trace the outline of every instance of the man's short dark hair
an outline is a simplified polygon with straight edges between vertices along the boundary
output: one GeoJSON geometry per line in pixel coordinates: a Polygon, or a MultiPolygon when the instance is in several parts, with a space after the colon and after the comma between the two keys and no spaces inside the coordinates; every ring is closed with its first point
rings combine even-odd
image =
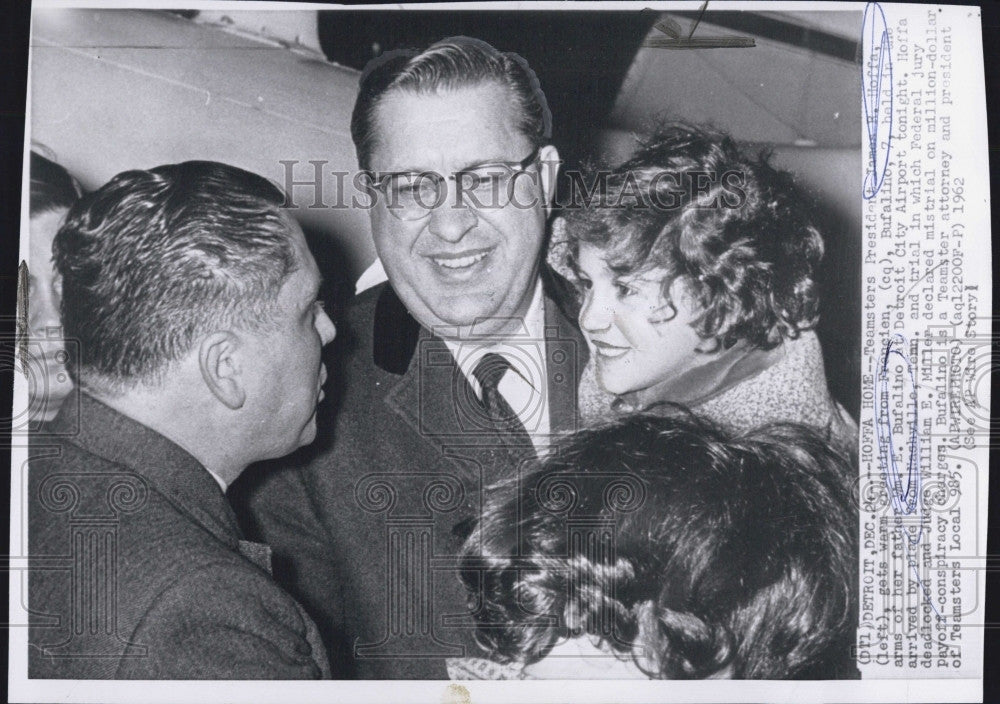
{"type": "Polygon", "coordinates": [[[477,640],[499,661],[530,663],[545,657],[561,636],[584,632],[601,639],[622,659],[632,658],[651,678],[702,679],[728,668],[736,679],[843,678],[855,673],[851,652],[857,615],[857,512],[852,501],[849,460],[832,450],[824,438],[803,426],[775,425],[736,437],[695,418],[638,415],[572,436],[539,470],[490,491],[480,523],[465,545],[462,573],[478,625],[477,640]]]}
{"type": "Polygon", "coordinates": [[[551,136],[551,115],[536,76],[523,58],[513,52],[500,52],[486,42],[468,37],[460,36],[444,39],[423,51],[401,50],[389,52],[369,62],[361,77],[359,93],[352,113],[351,131],[360,167],[366,170],[370,168],[370,158],[377,140],[377,109],[383,97],[391,91],[401,90],[424,94],[475,86],[492,82],[508,89],[520,113],[520,128],[535,147],[541,147],[551,136]]]}
{"type": "Polygon", "coordinates": [[[281,212],[283,192],[263,177],[223,163],[191,160],[184,163],[124,172],[96,191],[82,198],[70,211],[53,244],[54,260],[63,282],[62,319],[66,336],[79,341],[81,360],[70,360],[71,373],[80,385],[110,392],[141,383],[157,383],[167,365],[185,355],[200,336],[227,325],[259,330],[274,323],[274,303],[283,281],[298,265],[288,225],[281,212]]]}

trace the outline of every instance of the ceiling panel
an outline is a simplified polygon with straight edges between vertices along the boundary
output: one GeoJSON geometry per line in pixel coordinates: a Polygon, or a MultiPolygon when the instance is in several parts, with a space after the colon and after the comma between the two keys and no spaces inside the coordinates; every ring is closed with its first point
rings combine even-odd
{"type": "MultiPolygon", "coordinates": [[[[842,46],[852,47],[851,40],[843,35],[851,24],[860,28],[860,12],[814,13],[798,12],[790,23],[783,12],[780,20],[746,12],[747,26],[766,24],[770,34],[763,36],[713,23],[709,12],[698,26],[696,37],[754,36],[755,45],[750,48],[667,49],[644,46],[638,52],[619,93],[610,121],[613,128],[645,132],[658,120],[680,120],[712,124],[741,140],[783,145],[859,148],[862,134],[860,76],[860,63],[843,58],[842,46]],[[832,43],[842,48],[839,56],[827,49],[832,43]],[[787,42],[779,32],[787,30],[787,42]]],[[[665,13],[662,18],[668,18],[687,30],[691,25],[691,18],[665,13]]],[[[661,30],[654,28],[646,39],[667,37],[661,30]]],[[[728,24],[734,24],[732,17],[740,13],[727,13],[728,24]]]]}

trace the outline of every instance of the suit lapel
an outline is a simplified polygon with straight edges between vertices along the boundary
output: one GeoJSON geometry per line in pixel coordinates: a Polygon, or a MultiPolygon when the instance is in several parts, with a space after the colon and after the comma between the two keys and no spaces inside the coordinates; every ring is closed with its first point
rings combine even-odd
{"type": "Polygon", "coordinates": [[[239,551],[243,556],[270,575],[272,575],[272,552],[270,547],[266,544],[241,539],[237,542],[239,551]]]}
{"type": "Polygon", "coordinates": [[[589,356],[588,347],[576,323],[578,312],[577,297],[570,283],[546,266],[542,271],[543,290],[545,294],[545,326],[550,424],[551,433],[556,434],[574,432],[580,428],[577,393],[578,385],[589,356]]]}
{"type": "MultiPolygon", "coordinates": [[[[399,564],[398,580],[390,592],[390,599],[408,599],[424,595],[419,586],[429,579],[433,585],[429,602],[434,643],[421,642],[427,653],[442,652],[445,642],[457,654],[459,643],[472,652],[471,623],[465,604],[465,593],[455,575],[457,556],[476,519],[481,515],[487,487],[501,478],[517,475],[519,463],[535,460],[534,447],[516,448],[507,447],[482,415],[479,401],[444,341],[419,326],[409,315],[387,283],[376,305],[373,352],[375,365],[397,377],[384,378],[386,407],[422,439],[401,466],[380,468],[377,479],[373,474],[360,480],[390,485],[393,501],[383,525],[390,545],[400,531],[426,531],[435,563],[404,559],[403,553],[389,551],[385,570],[399,564]]],[[[574,425],[576,385],[582,364],[576,361],[584,347],[570,320],[551,300],[545,300],[545,333],[551,418],[568,418],[553,428],[574,425]]],[[[356,495],[364,495],[363,486],[355,487],[356,495]]]]}
{"type": "MultiPolygon", "coordinates": [[[[497,444],[491,433],[480,425],[472,405],[476,397],[445,343],[432,335],[412,318],[390,285],[386,283],[376,305],[374,320],[373,355],[376,365],[401,377],[386,395],[385,401],[420,437],[440,452],[447,453],[456,448],[472,446],[482,447],[497,444]]],[[[578,428],[577,386],[588,357],[587,346],[576,325],[575,294],[566,280],[547,268],[542,271],[545,315],[545,338],[550,424],[552,433],[572,432],[578,428]]]]}
{"type": "Polygon", "coordinates": [[[385,403],[410,426],[421,438],[442,455],[451,455],[457,447],[497,445],[498,441],[476,410],[477,397],[444,341],[432,335],[410,316],[390,285],[386,283],[376,305],[373,350],[374,361],[377,366],[400,377],[385,396],[385,403]]]}
{"type": "Polygon", "coordinates": [[[460,371],[450,351],[442,340],[422,329],[405,373],[386,396],[386,403],[423,439],[442,453],[450,446],[462,443],[463,438],[476,431],[463,422],[462,411],[475,396],[465,377],[460,371]]]}

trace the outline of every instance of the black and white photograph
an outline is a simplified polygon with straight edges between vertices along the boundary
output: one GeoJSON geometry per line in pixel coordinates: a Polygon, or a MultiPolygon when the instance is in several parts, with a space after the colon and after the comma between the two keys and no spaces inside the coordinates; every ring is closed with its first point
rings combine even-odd
{"type": "Polygon", "coordinates": [[[983,60],[978,8],[852,3],[500,3],[353,7],[290,3],[187,2],[182,8],[46,2],[31,8],[16,331],[8,345],[13,373],[9,673],[13,701],[667,701],[965,701],[982,694],[992,310],[983,60]]]}

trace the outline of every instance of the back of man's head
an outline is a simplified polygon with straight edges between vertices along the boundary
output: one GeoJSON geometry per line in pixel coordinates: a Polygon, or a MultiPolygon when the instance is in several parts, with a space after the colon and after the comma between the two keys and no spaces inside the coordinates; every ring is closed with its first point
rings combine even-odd
{"type": "Polygon", "coordinates": [[[54,261],[62,278],[62,321],[67,338],[79,341],[80,359],[70,361],[71,373],[82,388],[112,396],[139,385],[159,385],[171,364],[186,355],[201,336],[216,328],[233,326],[256,330],[273,325],[275,300],[284,280],[298,265],[287,221],[279,210],[284,197],[278,188],[262,177],[223,163],[191,161],[144,170],[122,172],[100,189],[84,197],[71,210],[53,244],[54,261]]]}
{"type": "Polygon", "coordinates": [[[362,75],[359,92],[352,115],[351,131],[361,169],[370,169],[370,157],[377,140],[377,108],[383,97],[391,91],[402,90],[417,93],[431,93],[475,86],[492,82],[507,88],[520,113],[520,128],[536,148],[544,145],[551,136],[551,114],[535,73],[523,58],[513,52],[501,52],[486,42],[468,37],[458,36],[444,39],[423,50],[401,50],[389,52],[369,62],[362,75]]]}

